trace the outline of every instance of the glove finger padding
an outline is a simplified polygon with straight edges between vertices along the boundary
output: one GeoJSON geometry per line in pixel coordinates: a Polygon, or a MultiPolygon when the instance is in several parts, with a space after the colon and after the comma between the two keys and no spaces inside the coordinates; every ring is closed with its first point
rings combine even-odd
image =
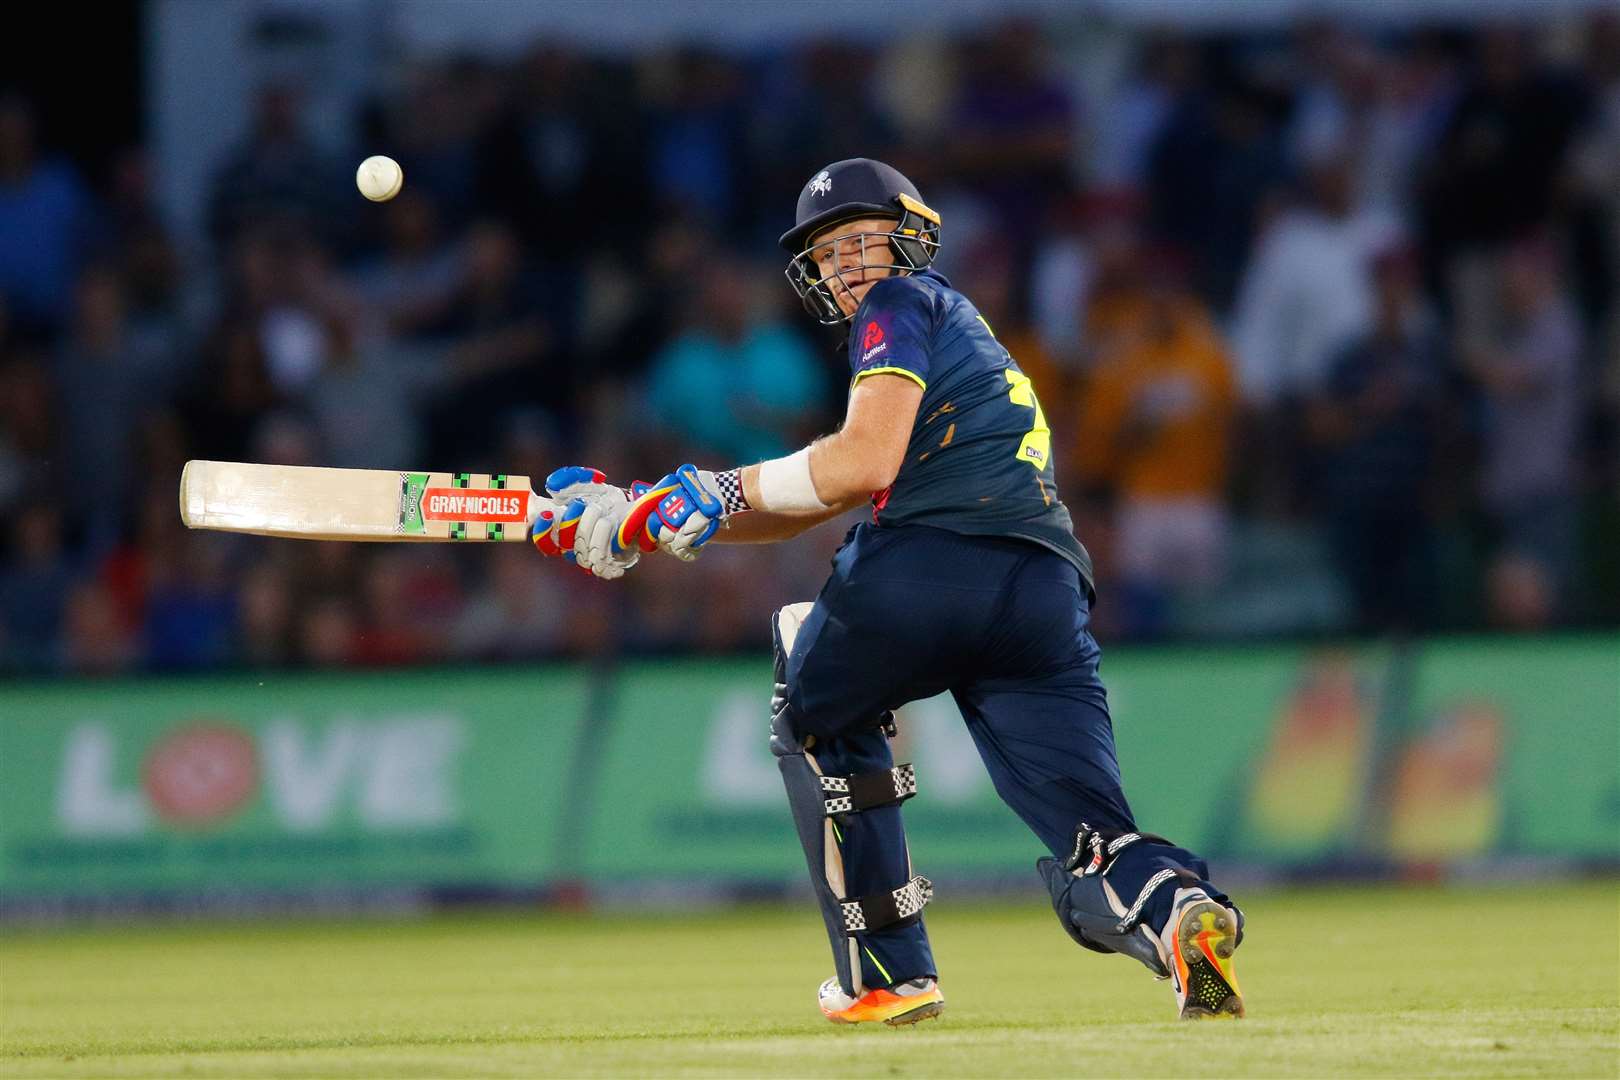
{"type": "Polygon", "coordinates": [[[640,552],[635,550],[615,558],[612,550],[612,542],[617,524],[616,518],[603,507],[587,505],[577,530],[574,550],[578,562],[599,577],[610,580],[619,578],[639,560],[640,552]]]}
{"type": "MultiPolygon", "coordinates": [[[[567,466],[556,470],[547,477],[545,484],[547,494],[559,503],[566,503],[558,513],[543,512],[530,531],[537,550],[549,556],[561,556],[599,577],[612,580],[621,576],[639,559],[639,551],[615,553],[612,543],[613,534],[632,502],[632,492],[608,483],[603,472],[589,467],[567,466]]],[[[643,491],[647,485],[636,485],[643,491]]]]}
{"type": "Polygon", "coordinates": [[[565,502],[573,498],[579,498],[603,493],[608,490],[624,491],[607,483],[605,474],[595,468],[580,466],[565,466],[554,471],[546,477],[545,490],[552,498],[565,502]]]}
{"type": "Polygon", "coordinates": [[[699,549],[711,539],[725,517],[724,504],[713,489],[713,474],[704,474],[688,463],[681,466],[654,487],[664,492],[648,520],[647,532],[655,538],[660,546],[685,562],[695,559],[699,549]]]}
{"type": "Polygon", "coordinates": [[[538,551],[549,557],[563,556],[572,562],[577,561],[575,549],[577,531],[588,497],[599,497],[622,490],[607,484],[605,474],[593,468],[580,466],[566,466],[553,471],[545,480],[546,495],[563,506],[561,513],[542,512],[531,527],[530,537],[538,551]]]}
{"type": "Polygon", "coordinates": [[[661,525],[659,533],[659,544],[669,553],[684,561],[693,561],[699,556],[701,547],[712,535],[718,523],[699,513],[693,513],[687,517],[678,529],[672,530],[666,525],[661,525]]]}

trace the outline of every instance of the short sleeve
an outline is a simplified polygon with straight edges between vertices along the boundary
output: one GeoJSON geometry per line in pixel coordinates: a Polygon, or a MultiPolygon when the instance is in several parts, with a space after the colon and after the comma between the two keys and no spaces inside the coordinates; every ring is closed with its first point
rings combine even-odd
{"type": "Polygon", "coordinates": [[[869,375],[883,373],[896,374],[911,379],[926,390],[929,373],[929,341],[932,333],[933,305],[922,284],[909,278],[895,278],[879,281],[867,294],[853,321],[848,351],[853,383],[869,375]]]}

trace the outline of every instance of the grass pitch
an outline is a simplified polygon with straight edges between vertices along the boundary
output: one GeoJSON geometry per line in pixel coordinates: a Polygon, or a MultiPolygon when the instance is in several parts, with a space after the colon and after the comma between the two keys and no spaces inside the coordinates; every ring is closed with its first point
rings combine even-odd
{"type": "Polygon", "coordinates": [[[1171,993],[1132,961],[1083,952],[1068,942],[1045,907],[938,904],[929,915],[949,1006],[943,1018],[904,1030],[835,1028],[818,1017],[812,995],[829,968],[820,922],[809,908],[684,917],[492,915],[394,923],[271,923],[59,932],[9,932],[0,947],[0,1076],[604,1076],[608,1075],[1111,1076],[1620,1076],[1620,890],[1614,885],[1539,884],[1535,888],[1399,889],[1264,893],[1244,898],[1251,932],[1237,958],[1251,1018],[1240,1022],[1181,1023],[1172,1019],[1171,993]]]}

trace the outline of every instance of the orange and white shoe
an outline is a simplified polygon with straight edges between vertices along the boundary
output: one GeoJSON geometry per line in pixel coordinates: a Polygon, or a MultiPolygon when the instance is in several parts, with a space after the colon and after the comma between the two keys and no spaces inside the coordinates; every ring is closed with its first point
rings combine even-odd
{"type": "Polygon", "coordinates": [[[1235,977],[1233,958],[1241,933],[1241,921],[1236,911],[1212,900],[1200,889],[1177,889],[1170,917],[1161,935],[1161,945],[1175,992],[1178,1010],[1182,1019],[1213,1017],[1242,1018],[1245,1014],[1244,1003],[1235,977]]]}
{"type": "Polygon", "coordinates": [[[852,998],[843,991],[836,976],[822,983],[818,992],[818,1004],[823,1014],[833,1023],[848,1024],[879,1021],[891,1026],[902,1026],[938,1016],[943,1011],[944,999],[934,978],[914,979],[885,988],[868,989],[858,998],[852,998]]]}

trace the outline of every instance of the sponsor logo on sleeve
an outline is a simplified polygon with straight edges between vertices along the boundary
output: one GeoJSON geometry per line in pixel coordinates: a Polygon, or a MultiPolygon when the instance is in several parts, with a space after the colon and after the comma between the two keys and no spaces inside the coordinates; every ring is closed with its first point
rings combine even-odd
{"type": "Polygon", "coordinates": [[[887,344],[885,331],[878,321],[874,320],[867,323],[861,338],[861,352],[860,362],[863,366],[873,361],[887,351],[887,344]]]}

